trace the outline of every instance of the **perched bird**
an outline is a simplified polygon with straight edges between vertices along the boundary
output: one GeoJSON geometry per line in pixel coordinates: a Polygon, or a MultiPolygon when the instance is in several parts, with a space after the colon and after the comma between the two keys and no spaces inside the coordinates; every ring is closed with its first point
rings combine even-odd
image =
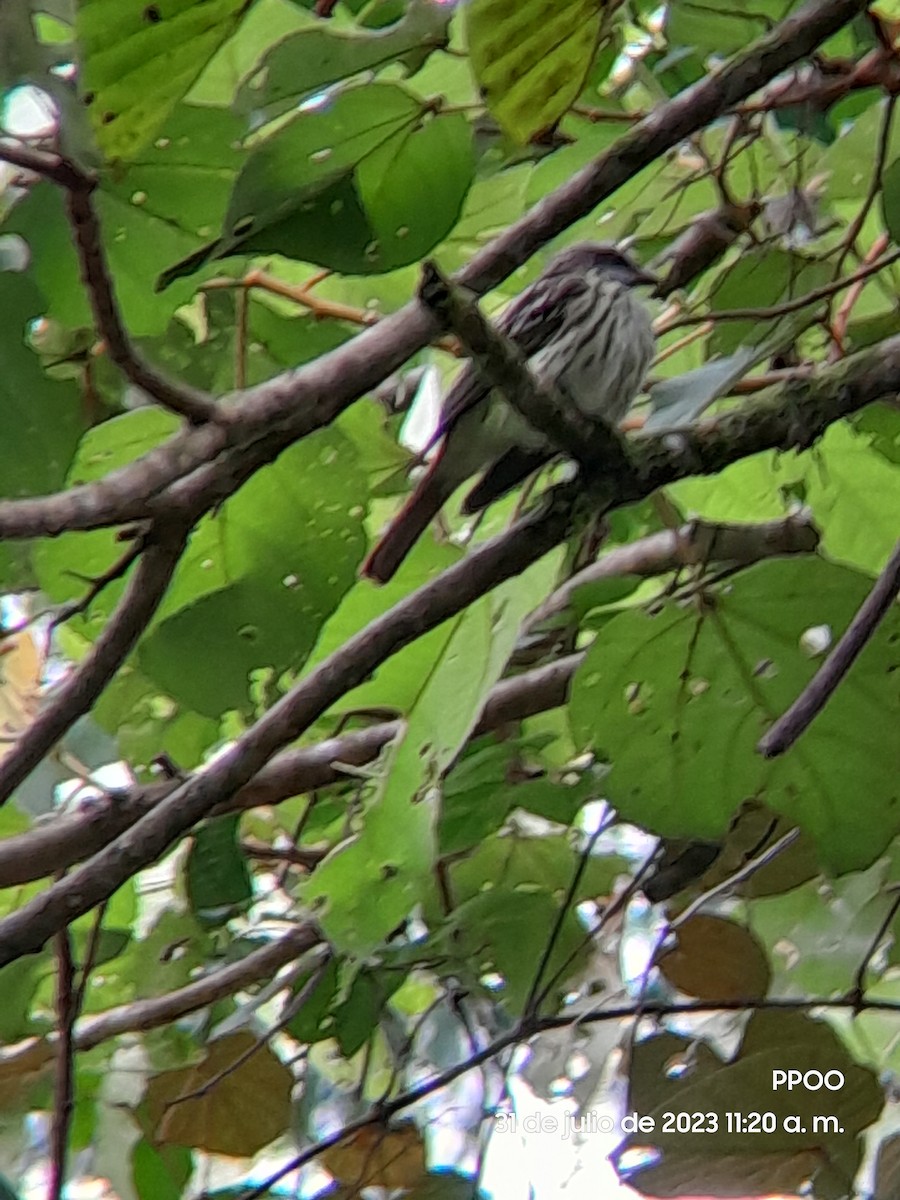
{"type": "MultiPolygon", "coordinates": [[[[525,355],[538,383],[551,383],[585,414],[618,425],[638,393],[655,348],[649,312],[631,290],[640,285],[655,285],[658,281],[623,252],[610,244],[583,242],[564,249],[551,260],[541,275],[504,310],[496,325],[525,355]]],[[[382,584],[391,579],[416,541],[455,490],[472,475],[484,472],[463,503],[464,512],[477,512],[515,486],[558,451],[481,378],[471,363],[459,373],[443,402],[438,434],[442,441],[425,474],[362,565],[361,573],[382,584]]]]}

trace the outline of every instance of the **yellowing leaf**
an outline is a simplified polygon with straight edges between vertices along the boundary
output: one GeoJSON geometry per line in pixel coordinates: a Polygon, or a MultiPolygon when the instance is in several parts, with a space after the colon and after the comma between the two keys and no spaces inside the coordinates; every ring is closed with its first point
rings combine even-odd
{"type": "Polygon", "coordinates": [[[524,144],[536,134],[553,126],[574,102],[582,88],[600,39],[605,0],[555,0],[550,5],[541,0],[472,0],[466,11],[466,30],[472,66],[487,103],[500,125],[517,141],[524,144]]]}
{"type": "Polygon", "coordinates": [[[79,0],[76,29],[82,52],[81,90],[101,149],[111,159],[130,158],[155,135],[177,102],[185,95],[211,57],[232,33],[250,0],[169,0],[165,3],[148,4],[143,0],[79,0]]]}
{"type": "Polygon", "coordinates": [[[24,632],[0,642],[0,759],[8,753],[14,739],[34,718],[37,714],[42,664],[42,657],[30,632],[24,632]]]}

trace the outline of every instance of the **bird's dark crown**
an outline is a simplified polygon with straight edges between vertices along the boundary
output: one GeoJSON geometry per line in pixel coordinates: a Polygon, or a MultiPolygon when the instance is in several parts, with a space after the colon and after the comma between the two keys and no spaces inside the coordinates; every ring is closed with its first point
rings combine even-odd
{"type": "Polygon", "coordinates": [[[593,242],[574,243],[562,251],[554,259],[547,270],[552,272],[581,274],[591,270],[597,271],[628,286],[654,285],[658,282],[654,276],[643,268],[628,254],[611,243],[593,242]]]}

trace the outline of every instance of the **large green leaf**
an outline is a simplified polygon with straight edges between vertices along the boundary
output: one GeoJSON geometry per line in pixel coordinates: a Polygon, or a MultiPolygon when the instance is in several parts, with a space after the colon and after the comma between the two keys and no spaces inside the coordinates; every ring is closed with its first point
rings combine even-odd
{"type": "Polygon", "coordinates": [[[434,832],[442,777],[477,722],[487,693],[498,679],[511,652],[523,617],[547,591],[555,564],[556,555],[546,557],[447,624],[450,633],[428,672],[415,679],[416,694],[406,712],[403,735],[384,756],[384,771],[366,816],[362,832],[353,843],[339,847],[317,870],[306,890],[307,901],[320,903],[319,919],[331,943],[359,955],[372,951],[428,892],[436,846],[434,832]],[[379,905],[369,904],[370,889],[378,887],[379,905]]]}
{"type": "Polygon", "coordinates": [[[251,674],[262,668],[279,673],[300,667],[315,642],[320,628],[353,582],[366,544],[362,524],[366,506],[360,503],[355,449],[336,429],[322,430],[287,450],[276,462],[258,473],[215,515],[204,520],[195,531],[152,631],[140,647],[141,670],[164,690],[199,713],[214,717],[229,709],[249,707],[251,674]]]}
{"type": "Polygon", "coordinates": [[[871,436],[857,434],[846,422],[832,425],[815,449],[801,460],[807,467],[804,477],[804,497],[822,531],[824,550],[834,558],[849,563],[873,574],[880,573],[897,539],[896,514],[900,505],[900,463],[888,459],[876,449],[871,436]]]}
{"type": "Polygon", "coordinates": [[[763,760],[754,747],[770,723],[799,695],[820,663],[804,650],[803,634],[811,627],[826,626],[834,639],[844,631],[872,584],[868,578],[820,560],[776,561],[754,567],[699,608],[670,605],[656,616],[633,610],[614,617],[601,630],[573,684],[570,714],[576,744],[593,747],[612,764],[608,794],[623,816],[665,836],[721,837],[738,805],[747,797],[761,797],[769,807],[795,821],[814,838],[823,864],[838,872],[868,866],[900,828],[900,741],[885,738],[884,721],[897,712],[895,669],[900,665],[900,614],[891,614],[812,726],[789,752],[774,761],[763,760]]]}
{"type": "Polygon", "coordinates": [[[525,143],[536,134],[553,127],[578,97],[596,52],[602,26],[605,0],[560,0],[549,6],[541,0],[471,0],[466,10],[466,27],[471,64],[489,107],[501,126],[517,141],[525,143]]]}
{"type": "Polygon", "coordinates": [[[446,236],[458,216],[474,170],[469,126],[462,114],[442,114],[396,85],[375,84],[316,98],[252,151],[237,179],[228,208],[222,237],[161,274],[158,286],[164,287],[210,260],[240,253],[277,253],[357,274],[381,273],[417,260],[446,236]]]}

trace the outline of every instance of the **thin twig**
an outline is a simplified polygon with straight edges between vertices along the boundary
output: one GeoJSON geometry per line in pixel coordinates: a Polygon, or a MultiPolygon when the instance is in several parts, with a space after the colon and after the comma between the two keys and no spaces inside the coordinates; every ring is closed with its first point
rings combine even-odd
{"type": "Polygon", "coordinates": [[[861,1004],[865,994],[865,977],[872,960],[900,908],[900,888],[894,887],[895,895],[879,927],[859,965],[854,978],[854,983],[847,998],[853,1001],[855,1005],[861,1004]]]}
{"type": "Polygon", "coordinates": [[[218,420],[219,411],[214,399],[207,394],[184,383],[175,383],[161,374],[141,356],[131,342],[123,324],[116,300],[104,249],[98,220],[91,197],[92,186],[66,189],[67,212],[74,242],[79,258],[82,278],[90,300],[98,333],[105,343],[109,357],[120,369],[128,380],[159,404],[194,424],[218,420]]]}
{"type": "Polygon", "coordinates": [[[882,573],[845,632],[813,678],[790,708],[777,720],[758,743],[757,749],[766,758],[776,757],[793,745],[827,703],[892,606],[900,589],[900,542],[898,542],[882,573]]]}
{"type": "MultiPolygon", "coordinates": [[[[861,279],[850,288],[840,306],[831,329],[832,345],[828,360],[830,362],[836,361],[846,353],[845,338],[850,316],[867,282],[865,279],[861,279]]],[[[889,234],[883,233],[877,237],[864,259],[864,265],[874,262],[886,249],[890,242],[889,234]]]]}
{"type": "Polygon", "coordinates": [[[568,886],[557,911],[554,923],[545,941],[540,959],[523,1010],[528,1018],[536,1014],[545,993],[541,992],[541,984],[565,921],[568,916],[580,883],[583,877],[595,845],[600,836],[607,831],[615,819],[615,814],[611,811],[586,841],[580,853],[576,869],[568,886]]]}
{"type": "Polygon", "coordinates": [[[48,1200],[61,1200],[64,1191],[70,1126],[74,1107],[75,1054],[73,1040],[73,1027],[77,1012],[75,992],[75,973],[69,929],[64,927],[55,935],[56,955],[56,1014],[59,1039],[56,1049],[56,1062],[53,1115],[50,1142],[50,1180],[48,1190],[48,1200]]]}
{"type": "Polygon", "coordinates": [[[138,536],[121,557],[106,571],[99,576],[88,581],[90,586],[85,594],[80,600],[70,602],[56,611],[50,623],[51,632],[77,614],[84,613],[109,584],[124,576],[128,570],[142,552],[142,541],[138,536]]]}
{"type": "Polygon", "coordinates": [[[838,280],[813,290],[797,298],[767,307],[731,309],[697,315],[682,316],[668,323],[664,329],[658,329],[658,333],[669,332],[673,329],[708,322],[715,323],[736,320],[767,320],[790,314],[832,296],[877,273],[900,260],[900,248],[838,280]]]}
{"type": "Polygon", "coordinates": [[[185,545],[186,529],[182,525],[151,530],[144,537],[141,559],[118,606],[85,658],[62,685],[51,702],[23,732],[0,765],[0,804],[4,803],[78,718],[89,710],[136,643],[164,596],[185,545]]]}

